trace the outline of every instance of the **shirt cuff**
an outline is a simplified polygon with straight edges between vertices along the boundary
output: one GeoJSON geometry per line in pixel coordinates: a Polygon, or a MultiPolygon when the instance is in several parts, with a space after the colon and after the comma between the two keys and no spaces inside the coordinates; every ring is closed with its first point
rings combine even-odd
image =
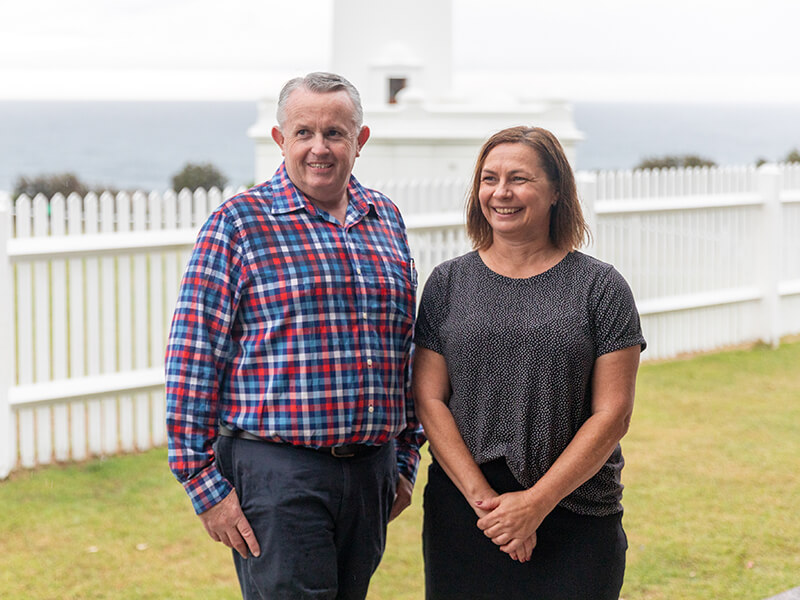
{"type": "Polygon", "coordinates": [[[215,464],[211,464],[210,466],[200,472],[193,478],[183,484],[185,489],[191,500],[196,513],[200,514],[210,509],[230,494],[233,489],[232,485],[226,480],[218,470],[215,464]]]}
{"type": "Polygon", "coordinates": [[[415,483],[420,457],[419,449],[414,447],[403,444],[400,440],[397,440],[396,452],[397,456],[398,471],[402,475],[413,485],[415,483]]]}

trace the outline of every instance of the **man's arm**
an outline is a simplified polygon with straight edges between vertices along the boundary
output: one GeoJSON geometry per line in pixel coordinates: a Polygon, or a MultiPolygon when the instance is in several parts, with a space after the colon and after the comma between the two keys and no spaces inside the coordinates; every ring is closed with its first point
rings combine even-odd
{"type": "Polygon", "coordinates": [[[169,463],[174,475],[187,491],[197,514],[205,512],[228,496],[233,488],[217,469],[214,459],[213,444],[216,437],[219,415],[219,386],[230,352],[230,330],[238,301],[238,288],[241,275],[239,258],[233,240],[235,232],[220,213],[214,213],[201,229],[181,284],[171,327],[165,362],[169,463]]]}
{"type": "Polygon", "coordinates": [[[233,241],[233,230],[219,213],[214,213],[202,228],[182,281],[171,329],[166,358],[167,421],[170,468],[189,494],[194,507],[210,537],[237,551],[244,557],[261,554],[252,528],[242,512],[237,493],[219,471],[214,461],[213,444],[216,437],[219,415],[219,383],[230,347],[230,330],[238,301],[238,291],[242,276],[239,259],[233,241]]]}
{"type": "Polygon", "coordinates": [[[413,397],[411,377],[412,372],[413,350],[409,354],[404,365],[405,379],[405,403],[406,429],[395,439],[399,475],[398,475],[396,495],[390,516],[390,522],[411,504],[413,490],[420,458],[420,449],[425,440],[421,425],[416,415],[413,397]]]}

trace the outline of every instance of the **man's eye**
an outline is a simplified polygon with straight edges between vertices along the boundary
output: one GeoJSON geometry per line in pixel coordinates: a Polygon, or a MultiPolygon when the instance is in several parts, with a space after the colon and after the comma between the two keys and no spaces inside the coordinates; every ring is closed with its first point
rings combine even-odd
{"type": "Polygon", "coordinates": [[[341,132],[340,132],[337,130],[331,130],[328,132],[328,136],[331,137],[337,137],[341,136],[341,132]]]}
{"type": "Polygon", "coordinates": [[[301,129],[296,132],[297,137],[298,136],[304,136],[308,135],[309,131],[306,129],[301,129]]]}

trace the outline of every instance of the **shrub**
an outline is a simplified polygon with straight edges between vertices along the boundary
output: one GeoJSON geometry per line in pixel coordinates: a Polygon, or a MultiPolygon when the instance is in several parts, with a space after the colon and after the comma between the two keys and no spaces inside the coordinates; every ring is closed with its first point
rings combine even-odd
{"type": "Polygon", "coordinates": [[[21,195],[24,194],[32,198],[40,193],[44,195],[49,199],[57,193],[60,193],[66,196],[74,192],[84,197],[91,189],[73,173],[61,173],[59,174],[44,174],[31,177],[23,176],[18,177],[12,195],[14,200],[21,195]]]}
{"type": "Polygon", "coordinates": [[[800,151],[796,148],[789,152],[784,160],[788,163],[800,163],[800,151]]]}
{"type": "Polygon", "coordinates": [[[641,160],[633,169],[652,169],[675,168],[700,167],[712,167],[717,166],[715,162],[693,154],[686,154],[684,155],[666,155],[662,157],[652,157],[641,160]]]}
{"type": "Polygon", "coordinates": [[[182,170],[172,177],[172,186],[174,190],[178,191],[185,188],[194,191],[199,188],[208,189],[215,187],[221,189],[227,184],[228,180],[215,166],[209,163],[187,163],[182,170]]]}

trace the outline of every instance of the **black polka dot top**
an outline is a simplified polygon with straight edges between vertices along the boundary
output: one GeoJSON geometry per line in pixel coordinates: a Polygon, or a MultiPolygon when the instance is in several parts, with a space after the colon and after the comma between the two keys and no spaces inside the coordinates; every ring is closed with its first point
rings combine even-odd
{"type": "MultiPolygon", "coordinates": [[[[445,356],[452,389],[449,406],[464,441],[479,465],[504,456],[509,468],[523,487],[531,487],[548,470],[590,415],[592,370],[595,358],[626,347],[646,345],[631,290],[621,275],[610,265],[576,251],[544,273],[525,279],[507,278],[489,269],[475,251],[436,266],[424,287],[415,334],[415,343],[445,356]]],[[[603,516],[622,511],[620,473],[624,463],[619,445],[599,472],[562,501],[561,506],[580,514],[603,516]]]]}

